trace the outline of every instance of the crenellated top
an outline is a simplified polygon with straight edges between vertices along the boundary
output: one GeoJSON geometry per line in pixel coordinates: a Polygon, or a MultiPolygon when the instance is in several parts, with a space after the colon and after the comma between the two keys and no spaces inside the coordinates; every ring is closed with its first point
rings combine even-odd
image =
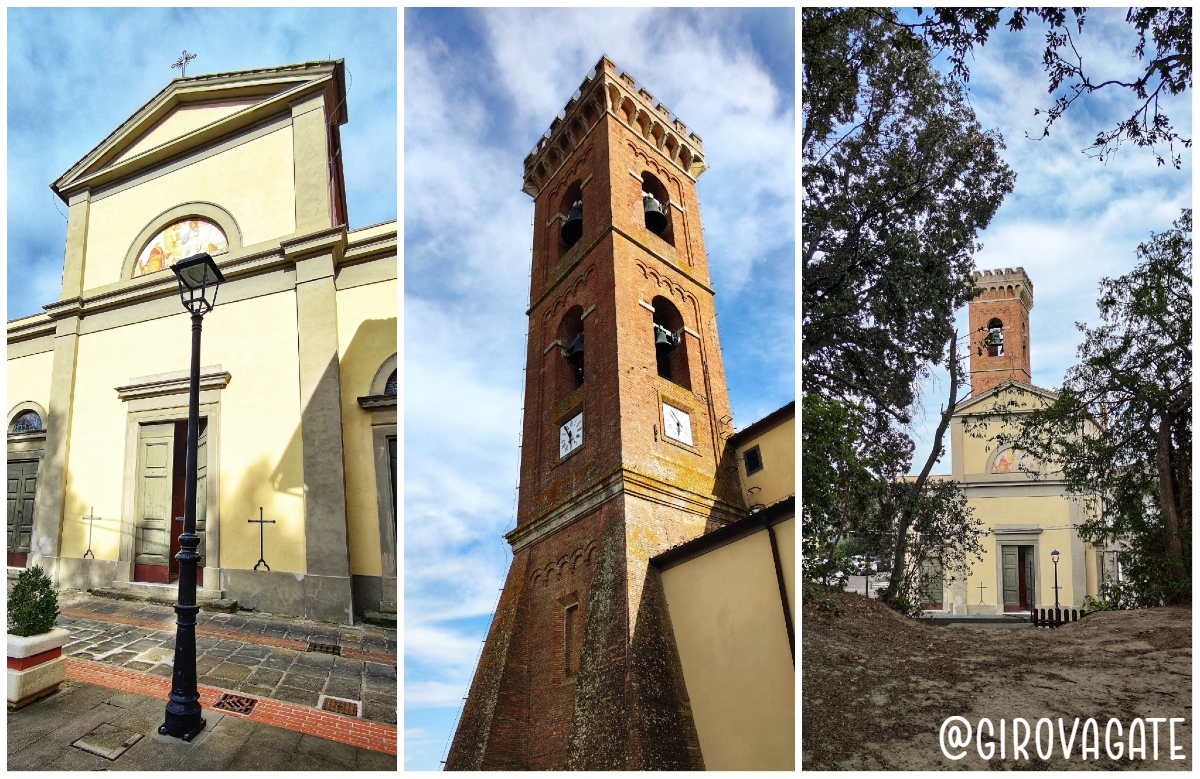
{"type": "Polygon", "coordinates": [[[972,280],[979,290],[978,300],[991,300],[1013,298],[1021,300],[1026,309],[1033,309],[1033,287],[1022,266],[1015,269],[1009,268],[972,272],[972,280]]]}
{"type": "Polygon", "coordinates": [[[602,56],[558,117],[553,122],[524,161],[524,178],[522,190],[534,198],[605,114],[610,114],[658,149],[666,159],[694,180],[705,170],[703,146],[700,138],[626,72],[620,69],[606,56],[602,56]]]}

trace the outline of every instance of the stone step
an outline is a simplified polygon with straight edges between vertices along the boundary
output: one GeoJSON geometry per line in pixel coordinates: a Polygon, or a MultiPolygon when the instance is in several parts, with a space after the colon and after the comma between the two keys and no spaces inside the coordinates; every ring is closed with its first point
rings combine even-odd
{"type": "MultiPolygon", "coordinates": [[[[124,601],[145,602],[173,605],[177,602],[177,588],[173,585],[151,585],[143,583],[121,583],[129,586],[89,589],[89,593],[95,596],[124,601]]],[[[202,610],[235,613],[239,610],[236,600],[205,596],[202,590],[197,590],[197,603],[202,610]]]]}
{"type": "Polygon", "coordinates": [[[393,612],[379,612],[366,610],[362,615],[362,620],[368,624],[395,629],[397,626],[397,614],[393,612]]]}

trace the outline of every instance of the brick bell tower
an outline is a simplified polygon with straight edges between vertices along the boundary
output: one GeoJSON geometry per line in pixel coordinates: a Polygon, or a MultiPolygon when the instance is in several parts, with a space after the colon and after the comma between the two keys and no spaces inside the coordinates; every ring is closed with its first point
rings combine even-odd
{"type": "Polygon", "coordinates": [[[978,395],[1010,379],[1031,384],[1029,345],[1029,312],[1033,306],[1033,288],[1023,268],[1019,267],[1015,271],[1010,268],[973,272],[972,279],[979,293],[968,305],[971,338],[970,369],[972,395],[978,395]]]}
{"type": "Polygon", "coordinates": [[[661,587],[650,557],[745,515],[733,458],[725,451],[732,427],[694,181],[705,169],[701,140],[604,56],[525,161],[523,190],[535,200],[524,422],[517,525],[506,537],[513,549],[513,561],[447,758],[446,769],[684,769],[704,767],[661,587]]]}

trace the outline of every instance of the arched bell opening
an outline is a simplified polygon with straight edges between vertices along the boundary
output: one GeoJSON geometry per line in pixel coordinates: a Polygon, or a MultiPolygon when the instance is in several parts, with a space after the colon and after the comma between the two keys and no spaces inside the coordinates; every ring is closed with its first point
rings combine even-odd
{"type": "Polygon", "coordinates": [[[993,318],[988,322],[987,329],[987,333],[984,343],[987,349],[988,356],[993,357],[1001,356],[1004,354],[1003,341],[1003,325],[1001,320],[997,318],[993,318]]]}
{"type": "Polygon", "coordinates": [[[559,213],[565,216],[559,231],[559,258],[573,247],[581,238],[583,230],[583,207],[581,182],[576,182],[568,188],[559,205],[559,213]]]}
{"type": "Polygon", "coordinates": [[[558,366],[555,373],[558,378],[556,383],[560,390],[557,394],[561,397],[584,385],[585,377],[585,347],[583,325],[583,308],[577,305],[567,310],[559,324],[557,337],[560,347],[551,354],[557,353],[554,358],[558,366]]]}
{"type": "Polygon", "coordinates": [[[657,177],[648,172],[642,172],[642,205],[645,225],[647,229],[674,246],[674,241],[670,200],[667,190],[657,177]]]}
{"type": "Polygon", "coordinates": [[[654,309],[653,322],[653,335],[658,375],[678,385],[690,390],[690,377],[683,319],[679,311],[667,298],[659,296],[654,298],[651,304],[654,309]]]}

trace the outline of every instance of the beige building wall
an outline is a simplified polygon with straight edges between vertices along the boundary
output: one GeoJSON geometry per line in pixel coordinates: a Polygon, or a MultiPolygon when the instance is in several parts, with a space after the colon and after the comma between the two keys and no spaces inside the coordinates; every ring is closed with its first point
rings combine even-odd
{"type": "MultiPolygon", "coordinates": [[[[219,365],[232,376],[228,386],[221,391],[220,450],[221,566],[248,569],[258,560],[258,530],[246,520],[258,517],[258,506],[263,505],[265,518],[278,521],[266,529],[272,570],[305,573],[303,498],[303,480],[300,473],[299,402],[295,296],[291,291],[218,305],[204,319],[201,355],[202,366],[219,365]]],[[[80,558],[87,546],[87,525],[81,518],[94,507],[93,551],[98,559],[118,560],[126,464],[136,453],[125,452],[128,407],[115,390],[132,379],[187,369],[190,356],[190,318],[181,309],[180,314],[84,335],[80,338],[68,465],[61,555],[80,558]]]]}
{"type": "Polygon", "coordinates": [[[89,213],[84,274],[84,290],[119,282],[125,260],[139,234],[166,210],[184,203],[209,202],[224,208],[238,223],[244,247],[289,235],[295,231],[295,190],[292,127],[283,123],[279,129],[209,157],[199,159],[181,168],[157,175],[132,187],[118,188],[111,194],[94,194],[89,213]]]}
{"type": "Polygon", "coordinates": [[[747,428],[736,438],[735,453],[742,485],[743,495],[747,506],[751,508],[767,506],[796,493],[795,442],[795,419],[794,413],[759,431],[755,430],[759,422],[747,428]],[[757,446],[761,457],[762,468],[754,473],[748,473],[745,459],[746,452],[757,446]]]}
{"type": "MultiPolygon", "coordinates": [[[[30,401],[38,404],[45,410],[49,410],[50,389],[53,359],[53,350],[23,356],[19,358],[7,360],[7,392],[9,417],[13,407],[21,402],[30,401]]],[[[10,418],[5,419],[6,424],[12,422],[10,418]]]]}
{"type": "MultiPolygon", "coordinates": [[[[795,675],[768,531],[764,529],[662,571],[662,581],[705,766],[709,770],[795,770],[795,675]]],[[[794,518],[776,525],[785,577],[794,591],[794,556],[785,556],[781,549],[790,548],[784,538],[794,539],[794,518]]]]}
{"type": "Polygon", "coordinates": [[[382,576],[375,454],[373,449],[372,412],[361,407],[357,398],[372,394],[372,383],[384,362],[397,354],[397,280],[392,280],[337,290],[337,303],[343,437],[345,468],[348,538],[352,574],[382,576]]]}

